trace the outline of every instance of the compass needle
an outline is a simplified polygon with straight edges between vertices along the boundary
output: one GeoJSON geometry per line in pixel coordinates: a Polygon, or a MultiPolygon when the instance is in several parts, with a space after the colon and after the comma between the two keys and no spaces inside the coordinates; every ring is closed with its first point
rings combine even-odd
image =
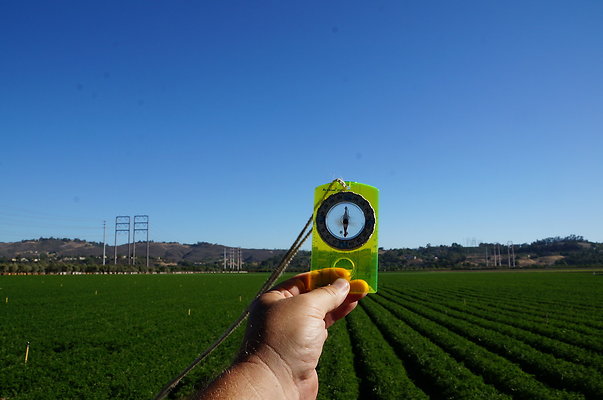
{"type": "Polygon", "coordinates": [[[347,229],[348,231],[349,218],[348,207],[346,206],[342,221],[344,229],[344,237],[347,237],[348,234],[347,229]]]}

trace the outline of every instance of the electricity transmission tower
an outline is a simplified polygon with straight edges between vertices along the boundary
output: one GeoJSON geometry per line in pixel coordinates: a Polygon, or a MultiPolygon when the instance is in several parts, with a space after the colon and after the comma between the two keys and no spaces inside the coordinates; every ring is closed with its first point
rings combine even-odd
{"type": "Polygon", "coordinates": [[[132,254],[133,264],[137,263],[136,262],[136,233],[139,232],[146,233],[146,267],[149,267],[149,215],[134,215],[133,221],[132,254]]]}
{"type": "MultiPolygon", "coordinates": [[[[492,266],[496,267],[498,266],[502,266],[502,260],[500,247],[500,243],[496,243],[492,245],[492,266]]],[[[486,254],[485,255],[486,263],[486,267],[489,267],[488,246],[487,244],[485,247],[486,254]]]]}
{"type": "Polygon", "coordinates": [[[508,241],[507,243],[508,263],[509,268],[514,268],[516,267],[514,249],[514,245],[512,241],[508,241]]]}
{"type": "Polygon", "coordinates": [[[128,242],[128,252],[127,256],[129,265],[131,260],[130,257],[131,252],[130,247],[130,229],[131,225],[130,220],[130,216],[117,216],[115,220],[115,226],[114,255],[114,264],[117,265],[117,252],[118,254],[117,245],[117,239],[118,233],[123,232],[127,232],[128,242]]]}
{"type": "Polygon", "coordinates": [[[242,251],[240,247],[236,248],[230,247],[224,247],[223,252],[223,271],[229,270],[230,271],[235,271],[240,272],[242,269],[242,251]]]}

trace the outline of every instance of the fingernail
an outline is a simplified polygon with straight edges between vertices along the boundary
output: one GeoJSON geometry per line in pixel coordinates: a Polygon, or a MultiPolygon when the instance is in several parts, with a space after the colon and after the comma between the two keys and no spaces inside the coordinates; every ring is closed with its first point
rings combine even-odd
{"type": "Polygon", "coordinates": [[[349,282],[347,280],[340,278],[339,278],[332,284],[335,289],[339,291],[347,291],[349,286],[349,282]]]}

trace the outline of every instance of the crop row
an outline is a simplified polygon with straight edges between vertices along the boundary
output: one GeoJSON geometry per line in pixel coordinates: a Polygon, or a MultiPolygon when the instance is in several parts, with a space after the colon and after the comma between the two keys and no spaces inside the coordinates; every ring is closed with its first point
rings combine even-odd
{"type": "MultiPolygon", "coordinates": [[[[455,307],[461,311],[471,313],[493,321],[497,321],[554,339],[562,341],[597,352],[603,352],[603,338],[600,334],[600,331],[591,330],[588,335],[568,328],[568,324],[564,325],[559,321],[550,320],[547,322],[539,322],[524,319],[524,315],[519,312],[514,313],[510,312],[500,311],[497,307],[491,306],[487,306],[474,302],[463,302],[461,306],[460,301],[455,307]]],[[[429,304],[439,303],[452,307],[455,303],[444,295],[430,294],[430,296],[414,291],[409,291],[405,293],[395,289],[394,292],[403,296],[409,296],[420,301],[429,301],[429,304]],[[430,301],[426,298],[430,298],[436,301],[430,301]]]]}
{"type": "Polygon", "coordinates": [[[354,363],[354,354],[352,350],[350,338],[348,333],[346,320],[342,319],[329,328],[328,338],[323,348],[323,351],[317,369],[319,380],[319,387],[318,400],[343,400],[359,397],[359,378],[356,373],[354,363]]]}
{"type": "Polygon", "coordinates": [[[599,286],[600,280],[590,274],[586,280],[584,275],[577,275],[576,282],[566,274],[560,275],[555,278],[550,273],[547,277],[537,274],[530,277],[518,274],[506,276],[509,279],[490,279],[482,282],[486,285],[466,286],[456,286],[465,293],[481,294],[486,293],[502,299],[514,299],[517,295],[532,304],[542,309],[560,310],[567,309],[589,312],[603,312],[603,306],[595,301],[599,296],[591,290],[599,286]],[[578,281],[581,286],[575,286],[578,281]],[[484,290],[487,286],[488,290],[484,290]]]}
{"type": "Polygon", "coordinates": [[[477,295],[467,296],[452,292],[429,290],[420,291],[415,289],[409,289],[404,292],[411,294],[416,294],[424,298],[428,296],[449,303],[454,300],[478,309],[502,315],[506,315],[515,318],[521,315],[521,319],[548,326],[555,326],[567,330],[571,330],[582,334],[594,336],[599,335],[601,329],[585,325],[598,325],[595,321],[575,315],[571,318],[545,313],[545,316],[541,316],[543,310],[531,310],[524,306],[519,305],[515,306],[508,303],[497,302],[491,301],[477,295]],[[583,320],[580,322],[575,322],[578,320],[583,320]],[[469,296],[469,302],[466,300],[469,296]]]}
{"type": "Polygon", "coordinates": [[[462,364],[457,362],[454,358],[421,334],[394,317],[381,306],[367,298],[360,303],[373,322],[406,365],[408,371],[413,371],[413,379],[417,385],[432,398],[503,399],[510,397],[500,393],[492,386],[486,384],[481,377],[474,374],[462,364]]]}
{"type": "Polygon", "coordinates": [[[428,399],[427,395],[416,386],[407,375],[406,371],[402,362],[383,337],[379,330],[371,321],[362,308],[358,308],[347,317],[350,337],[357,362],[358,375],[362,377],[360,398],[391,399],[428,399]]]}
{"type": "Polygon", "coordinates": [[[506,358],[519,364],[526,372],[533,373],[541,380],[552,386],[577,391],[593,397],[603,397],[603,381],[600,374],[594,369],[558,359],[549,354],[543,353],[520,341],[495,331],[471,324],[463,320],[425,306],[414,303],[403,302],[398,298],[385,295],[387,299],[439,324],[468,339],[506,358]]]}
{"type": "Polygon", "coordinates": [[[462,319],[485,328],[491,329],[522,341],[540,350],[575,363],[592,366],[603,372],[603,358],[596,353],[599,348],[603,348],[603,344],[594,336],[589,337],[566,331],[562,331],[563,336],[574,345],[553,338],[556,336],[550,334],[551,328],[521,320],[521,315],[511,317],[500,314],[493,310],[484,310],[468,305],[457,305],[450,303],[443,305],[445,298],[438,302],[431,302],[415,294],[404,294],[394,290],[393,295],[400,299],[425,305],[433,309],[462,319]],[[533,332],[547,332],[544,336],[533,332]],[[585,347],[591,350],[584,349],[585,347]]]}
{"type": "Polygon", "coordinates": [[[412,312],[405,308],[386,300],[380,296],[372,299],[400,320],[406,323],[454,357],[457,361],[461,362],[477,374],[481,375],[485,381],[493,385],[500,391],[521,399],[562,399],[574,397],[581,398],[581,396],[553,389],[547,386],[522,370],[517,365],[502,357],[489,351],[465,338],[424,317],[412,312]]]}
{"type": "Polygon", "coordinates": [[[435,289],[418,290],[414,289],[404,290],[406,292],[420,293],[424,296],[428,295],[433,296],[442,296],[448,299],[448,301],[452,300],[481,305],[479,306],[494,308],[499,311],[511,313],[520,313],[524,319],[530,319],[548,324],[555,323],[572,325],[578,328],[577,330],[582,330],[586,328],[586,333],[598,329],[596,321],[592,327],[593,319],[582,314],[574,312],[563,313],[558,310],[547,310],[534,305],[529,305],[527,301],[518,295],[513,299],[504,299],[494,296],[485,294],[476,294],[442,288],[443,289],[435,289]]]}
{"type": "MultiPolygon", "coordinates": [[[[511,298],[494,295],[483,292],[478,293],[466,290],[452,291],[445,289],[438,289],[439,293],[447,292],[460,298],[473,298],[484,304],[527,314],[538,316],[546,320],[551,319],[555,319],[564,321],[597,329],[603,329],[603,323],[596,317],[601,314],[596,312],[593,319],[592,310],[588,310],[588,312],[578,312],[574,309],[566,306],[559,306],[552,308],[547,308],[540,305],[530,304],[530,299],[520,295],[515,294],[515,296],[511,298]]],[[[431,289],[432,293],[435,290],[431,289]]]]}
{"type": "Polygon", "coordinates": [[[603,315],[599,316],[592,316],[575,312],[570,315],[561,315],[541,309],[535,308],[531,308],[525,304],[523,298],[501,300],[485,295],[480,296],[474,295],[472,297],[466,296],[456,293],[444,293],[440,291],[428,290],[423,292],[411,289],[406,293],[413,293],[421,297],[430,296],[442,299],[446,302],[455,301],[488,311],[505,314],[514,317],[521,316],[521,320],[527,320],[547,326],[556,326],[566,330],[572,330],[580,334],[591,336],[600,336],[600,333],[603,328],[603,315]]]}

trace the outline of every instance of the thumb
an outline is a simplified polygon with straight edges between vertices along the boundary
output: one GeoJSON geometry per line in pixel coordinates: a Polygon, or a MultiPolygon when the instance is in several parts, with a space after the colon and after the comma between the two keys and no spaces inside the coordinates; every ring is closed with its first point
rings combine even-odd
{"type": "Polygon", "coordinates": [[[344,301],[350,290],[350,283],[346,280],[339,277],[333,284],[315,289],[302,295],[319,309],[324,312],[324,315],[338,308],[344,301]]]}

